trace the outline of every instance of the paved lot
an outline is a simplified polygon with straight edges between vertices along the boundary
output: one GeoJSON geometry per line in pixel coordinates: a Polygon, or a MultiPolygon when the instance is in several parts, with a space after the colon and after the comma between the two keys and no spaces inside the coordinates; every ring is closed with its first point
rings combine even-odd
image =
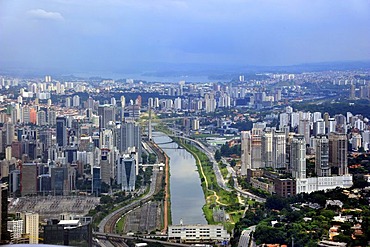
{"type": "Polygon", "coordinates": [[[11,200],[8,209],[9,213],[24,212],[32,212],[39,213],[41,218],[59,218],[59,215],[65,213],[69,214],[84,215],[88,213],[90,209],[94,208],[100,202],[100,198],[96,197],[77,196],[73,197],[59,196],[46,196],[44,197],[23,197],[11,200]]]}

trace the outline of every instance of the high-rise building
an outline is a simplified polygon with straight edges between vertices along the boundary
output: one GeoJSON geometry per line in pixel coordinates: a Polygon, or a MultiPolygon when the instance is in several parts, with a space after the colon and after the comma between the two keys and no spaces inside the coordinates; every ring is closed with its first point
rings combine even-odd
{"type": "Polygon", "coordinates": [[[46,125],[46,115],[45,111],[41,110],[37,112],[37,124],[38,126],[42,126],[46,125]]]}
{"type": "Polygon", "coordinates": [[[99,196],[101,192],[101,171],[100,167],[93,167],[92,178],[92,192],[95,196],[99,196]]]}
{"type": "Polygon", "coordinates": [[[351,144],[352,146],[352,150],[358,150],[361,146],[362,148],[362,136],[358,133],[353,133],[352,135],[352,139],[351,144]]]}
{"type": "Polygon", "coordinates": [[[262,143],[262,166],[265,167],[273,167],[273,138],[274,130],[270,128],[266,128],[266,129],[262,135],[261,141],[262,143]]]}
{"type": "Polygon", "coordinates": [[[22,196],[29,195],[35,195],[37,192],[37,174],[38,176],[37,169],[37,164],[31,163],[23,163],[21,167],[21,194],[22,196]]]}
{"type": "Polygon", "coordinates": [[[289,114],[287,113],[281,113],[279,117],[280,119],[279,128],[280,130],[284,128],[284,126],[289,126],[289,114]]]}
{"type": "Polygon", "coordinates": [[[327,132],[328,134],[332,132],[335,132],[336,130],[336,122],[335,118],[328,118],[328,122],[327,120],[328,124],[326,126],[327,132]]]}
{"type": "Polygon", "coordinates": [[[362,132],[362,146],[364,149],[364,151],[368,151],[370,148],[370,131],[368,130],[366,130],[362,132]]]}
{"type": "Polygon", "coordinates": [[[39,242],[39,214],[37,213],[25,213],[21,215],[24,223],[24,233],[29,234],[29,243],[32,244],[38,244],[39,242]]]}
{"type": "Polygon", "coordinates": [[[122,190],[127,191],[131,191],[135,190],[136,172],[136,166],[135,159],[129,155],[123,155],[117,159],[117,183],[122,185],[121,186],[122,190]]]}
{"type": "Polygon", "coordinates": [[[309,143],[310,137],[310,121],[307,119],[300,119],[298,127],[298,134],[303,135],[306,143],[309,143]]]}
{"type": "Polygon", "coordinates": [[[314,136],[320,135],[324,135],[325,133],[325,123],[323,119],[318,119],[318,120],[314,122],[314,136]]]}
{"type": "Polygon", "coordinates": [[[52,168],[51,169],[51,188],[53,195],[68,195],[69,193],[69,185],[68,168],[66,167],[54,167],[52,168]]]}
{"type": "Polygon", "coordinates": [[[207,113],[212,112],[214,112],[216,108],[216,103],[215,98],[213,93],[209,93],[211,94],[205,94],[204,98],[205,100],[205,109],[207,113]]]}
{"type": "Polygon", "coordinates": [[[355,89],[356,91],[356,86],[353,84],[351,84],[350,90],[350,94],[349,98],[353,100],[354,99],[356,98],[355,89]]]}
{"type": "Polygon", "coordinates": [[[0,244],[5,244],[9,243],[10,239],[10,235],[7,229],[8,213],[8,189],[6,184],[4,184],[0,183],[0,211],[1,209],[0,216],[0,244]]]}
{"type": "Polygon", "coordinates": [[[251,132],[249,131],[242,131],[241,134],[241,174],[243,175],[247,175],[247,170],[252,168],[251,163],[251,132]]]}
{"type": "Polygon", "coordinates": [[[4,127],[5,131],[6,138],[5,145],[7,146],[11,145],[14,139],[14,134],[15,130],[14,128],[14,124],[7,122],[9,123],[5,123],[5,129],[4,127]]]}
{"type": "Polygon", "coordinates": [[[272,151],[273,157],[273,165],[274,169],[282,169],[286,168],[286,136],[285,132],[281,131],[276,131],[273,136],[273,153],[272,151]]]}
{"type": "Polygon", "coordinates": [[[109,185],[111,184],[111,178],[113,178],[112,169],[112,165],[109,158],[109,154],[110,150],[108,149],[105,148],[101,149],[100,167],[101,173],[101,182],[103,182],[109,185]]]}
{"type": "Polygon", "coordinates": [[[47,112],[47,120],[49,125],[51,126],[55,126],[56,124],[56,111],[52,110],[49,108],[47,112]]]}
{"type": "Polygon", "coordinates": [[[315,137],[315,170],[316,174],[320,177],[324,177],[331,176],[331,169],[329,163],[329,141],[325,135],[320,135],[315,137]]]}
{"type": "Polygon", "coordinates": [[[138,156],[141,157],[141,149],[142,151],[141,142],[141,130],[140,125],[139,125],[134,122],[126,122],[121,125],[116,131],[117,136],[116,137],[116,142],[117,140],[116,146],[120,152],[127,152],[130,147],[135,147],[136,152],[140,155],[138,156]]]}
{"type": "Polygon", "coordinates": [[[56,119],[56,139],[58,146],[63,147],[65,147],[67,144],[67,120],[65,116],[58,116],[56,119]]]}
{"type": "Polygon", "coordinates": [[[265,123],[257,122],[259,123],[254,123],[253,126],[251,133],[250,147],[251,159],[251,169],[261,168],[262,166],[262,138],[263,130],[265,129],[266,125],[265,123]]]}
{"type": "Polygon", "coordinates": [[[290,162],[292,170],[292,176],[295,178],[302,178],[302,179],[306,178],[306,143],[303,135],[296,135],[292,140],[290,146],[291,146],[290,153],[290,162]]]}
{"type": "Polygon", "coordinates": [[[79,95],[74,95],[72,101],[74,107],[79,107],[80,105],[80,99],[79,95]]]}
{"type": "Polygon", "coordinates": [[[115,98],[113,97],[109,100],[111,101],[111,105],[116,106],[116,102],[117,103],[115,98]]]}
{"type": "Polygon", "coordinates": [[[115,122],[116,120],[116,110],[115,106],[106,104],[104,105],[99,105],[98,109],[99,123],[99,127],[102,128],[107,128],[108,124],[110,121],[115,122]]]}
{"type": "Polygon", "coordinates": [[[348,150],[347,138],[346,134],[339,133],[335,132],[333,132],[329,134],[329,163],[331,167],[334,167],[338,169],[338,175],[344,175],[348,174],[348,160],[347,156],[348,150]]]}

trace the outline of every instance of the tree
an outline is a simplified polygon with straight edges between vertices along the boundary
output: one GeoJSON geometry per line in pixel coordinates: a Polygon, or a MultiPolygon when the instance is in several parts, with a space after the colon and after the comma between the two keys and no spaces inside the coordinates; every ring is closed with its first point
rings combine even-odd
{"type": "Polygon", "coordinates": [[[214,157],[217,162],[219,162],[221,159],[221,152],[218,150],[216,150],[214,157]]]}
{"type": "Polygon", "coordinates": [[[236,165],[236,161],[234,158],[232,161],[231,159],[230,165],[231,167],[235,167],[236,165]]]}
{"type": "Polygon", "coordinates": [[[152,153],[149,154],[149,159],[148,160],[149,164],[154,164],[156,161],[156,155],[152,153]]]}
{"type": "Polygon", "coordinates": [[[281,197],[277,195],[273,195],[269,197],[268,197],[266,201],[266,205],[265,206],[270,209],[281,210],[284,208],[289,209],[289,205],[286,199],[281,197]]]}
{"type": "Polygon", "coordinates": [[[142,163],[145,164],[147,163],[148,156],[144,151],[141,156],[142,160],[142,163]]]}

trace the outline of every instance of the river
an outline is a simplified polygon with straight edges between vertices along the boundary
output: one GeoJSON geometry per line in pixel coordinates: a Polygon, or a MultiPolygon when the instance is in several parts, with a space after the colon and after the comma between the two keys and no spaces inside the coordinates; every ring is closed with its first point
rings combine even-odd
{"type": "Polygon", "coordinates": [[[204,195],[201,187],[201,183],[194,158],[190,153],[183,149],[178,149],[178,145],[175,143],[167,143],[172,141],[168,136],[160,132],[153,132],[153,138],[154,140],[170,158],[170,185],[172,221],[173,226],[180,223],[180,219],[182,219],[184,224],[207,224],[203,213],[202,208],[205,203],[204,195]]]}

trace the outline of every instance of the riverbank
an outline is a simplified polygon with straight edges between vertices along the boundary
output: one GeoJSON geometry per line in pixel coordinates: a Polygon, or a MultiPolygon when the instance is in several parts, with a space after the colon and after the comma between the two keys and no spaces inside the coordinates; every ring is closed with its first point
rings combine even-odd
{"type": "Polygon", "coordinates": [[[216,177],[213,170],[213,166],[210,162],[206,154],[205,154],[196,147],[186,142],[182,139],[177,137],[173,137],[173,140],[179,145],[184,148],[196,158],[196,163],[201,180],[201,184],[206,202],[206,203],[202,208],[208,224],[223,223],[230,232],[234,228],[235,223],[239,221],[246,206],[239,204],[239,200],[237,195],[235,191],[230,192],[225,190],[220,187],[217,183],[216,177]],[[223,210],[221,209],[225,210],[229,217],[225,216],[222,221],[216,219],[215,212],[223,210]]]}

